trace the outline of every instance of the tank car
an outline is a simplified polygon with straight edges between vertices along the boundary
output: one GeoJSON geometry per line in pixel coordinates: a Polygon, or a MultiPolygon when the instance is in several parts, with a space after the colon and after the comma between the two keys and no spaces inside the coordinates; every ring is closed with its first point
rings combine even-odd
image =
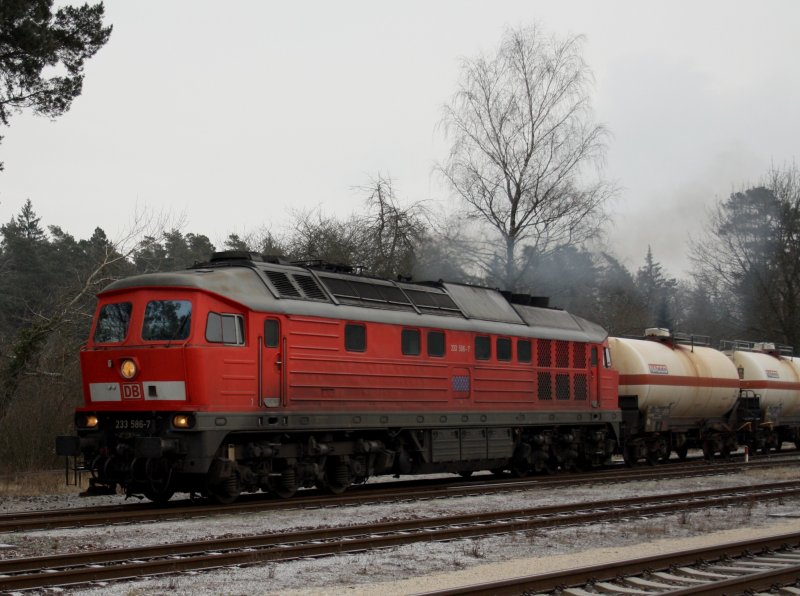
{"type": "Polygon", "coordinates": [[[644,459],[651,463],[668,458],[674,450],[682,460],[690,447],[702,449],[707,458],[716,453],[726,455],[738,448],[737,435],[732,416],[739,397],[740,383],[736,367],[723,353],[708,346],[705,338],[675,334],[663,329],[647,329],[643,339],[609,338],[613,367],[619,372],[619,402],[624,422],[624,444],[622,448],[626,461],[631,463],[644,459]]]}
{"type": "Polygon", "coordinates": [[[319,486],[336,493],[373,475],[453,472],[468,475],[476,470],[509,470],[521,476],[533,470],[586,467],[608,461],[620,438],[621,415],[617,403],[617,373],[609,367],[607,334],[600,326],[563,311],[539,306],[530,297],[505,294],[493,289],[441,282],[417,283],[376,279],[339,268],[289,264],[252,253],[217,253],[209,262],[184,271],[141,275],[114,282],[100,293],[90,337],[80,354],[85,404],[75,414],[76,435],[56,438],[57,453],[70,457],[76,470],[91,471],[89,493],[122,490],[163,502],[176,491],[204,494],[227,503],[244,491],[262,490],[287,498],[300,487],[319,486]]]}
{"type": "Polygon", "coordinates": [[[800,360],[792,356],[792,348],[767,342],[754,342],[733,341],[723,343],[723,349],[734,364],[741,380],[742,397],[741,409],[749,408],[750,416],[739,425],[741,440],[747,443],[753,451],[757,450],[767,453],[772,449],[779,450],[783,442],[793,442],[800,449],[800,360]]]}

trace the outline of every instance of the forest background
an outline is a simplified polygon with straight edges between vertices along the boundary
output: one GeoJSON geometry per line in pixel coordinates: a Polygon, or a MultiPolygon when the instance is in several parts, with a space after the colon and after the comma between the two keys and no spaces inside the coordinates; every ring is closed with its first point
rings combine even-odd
{"type": "MultiPolygon", "coordinates": [[[[712,345],[724,339],[768,341],[800,348],[800,172],[794,163],[772,167],[758,184],[746,186],[717,202],[708,214],[703,233],[689,245],[692,272],[681,279],[671,276],[648,247],[642,247],[641,266],[630,270],[614,253],[614,238],[608,236],[608,207],[618,187],[601,176],[609,130],[593,120],[591,72],[582,58],[582,36],[559,37],[534,25],[506,31],[495,54],[464,58],[458,88],[443,110],[442,130],[452,146],[448,157],[434,166],[462,207],[448,213],[429,200],[401,200],[391,175],[378,173],[352,190],[363,199],[363,209],[349,216],[317,210],[291,212],[289,224],[279,232],[264,226],[246,234],[230,234],[216,247],[206,234],[186,230],[178,214],[143,212],[134,217],[124,233],[110,237],[98,227],[89,238],[76,238],[56,223],[43,220],[29,199],[0,230],[0,474],[54,467],[54,436],[70,433],[74,408],[83,402],[78,355],[89,334],[98,292],[115,279],[137,274],[185,268],[208,260],[214,251],[233,250],[275,255],[297,262],[323,261],[354,266],[366,274],[393,279],[448,280],[549,297],[551,305],[601,324],[613,335],[640,335],[647,326],[708,337],[712,345]]],[[[82,92],[83,66],[110,38],[102,4],[53,9],[52,0],[14,0],[0,5],[0,124],[8,126],[12,115],[25,110],[52,118],[62,115],[82,92]]],[[[686,251],[683,239],[676,241],[676,250],[686,251]]]]}

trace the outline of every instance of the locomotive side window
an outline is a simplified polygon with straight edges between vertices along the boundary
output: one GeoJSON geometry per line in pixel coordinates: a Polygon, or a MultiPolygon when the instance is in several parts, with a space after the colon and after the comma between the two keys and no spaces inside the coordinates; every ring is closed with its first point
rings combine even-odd
{"type": "Polygon", "coordinates": [[[403,329],[401,333],[401,346],[403,355],[411,355],[416,356],[420,354],[420,334],[419,330],[403,329]]]}
{"type": "Polygon", "coordinates": [[[518,340],[517,345],[517,358],[518,362],[527,363],[531,363],[532,357],[531,340],[518,340]]]}
{"type": "Polygon", "coordinates": [[[275,319],[266,319],[264,325],[264,343],[266,347],[279,347],[279,322],[275,319]]]}
{"type": "Polygon", "coordinates": [[[102,307],[99,314],[94,337],[94,343],[118,343],[123,341],[126,337],[132,309],[132,303],[121,303],[107,304],[102,307]]]}
{"type": "Polygon", "coordinates": [[[604,347],[604,363],[606,368],[611,368],[612,364],[610,351],[608,347],[604,347]]]}
{"type": "Polygon", "coordinates": [[[184,300],[159,300],[148,302],[145,313],[141,339],[153,341],[170,341],[187,339],[190,331],[192,306],[190,301],[184,300]]]}
{"type": "Polygon", "coordinates": [[[362,352],[366,351],[366,330],[364,325],[356,324],[345,324],[345,348],[347,351],[362,352]]]}
{"type": "Polygon", "coordinates": [[[206,340],[211,343],[221,343],[231,345],[244,345],[244,325],[242,316],[233,314],[222,314],[210,312],[208,316],[206,328],[206,340]]]}
{"type": "Polygon", "coordinates": [[[512,358],[512,349],[511,340],[508,338],[496,338],[496,347],[497,359],[500,361],[510,361],[512,358]]]}
{"type": "Polygon", "coordinates": [[[598,353],[597,348],[596,346],[592,346],[591,351],[591,365],[592,367],[596,367],[598,363],[598,353]]]}
{"type": "Polygon", "coordinates": [[[491,355],[491,344],[489,336],[475,336],[475,358],[479,360],[486,360],[490,359],[491,355]]]}
{"type": "Polygon", "coordinates": [[[443,357],[445,354],[445,333],[438,331],[429,331],[427,334],[427,352],[428,356],[437,357],[443,357]]]}

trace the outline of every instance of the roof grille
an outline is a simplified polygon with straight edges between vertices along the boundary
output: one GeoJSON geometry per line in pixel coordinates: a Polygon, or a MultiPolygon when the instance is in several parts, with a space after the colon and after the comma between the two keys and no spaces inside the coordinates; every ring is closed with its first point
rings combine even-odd
{"type": "Polygon", "coordinates": [[[265,272],[268,278],[275,288],[281,297],[293,297],[300,298],[301,296],[300,292],[295,287],[285,273],[274,271],[268,271],[265,272]]]}
{"type": "Polygon", "coordinates": [[[294,274],[293,277],[295,281],[307,298],[314,300],[323,300],[328,301],[328,297],[319,286],[312,276],[306,275],[294,274]]]}

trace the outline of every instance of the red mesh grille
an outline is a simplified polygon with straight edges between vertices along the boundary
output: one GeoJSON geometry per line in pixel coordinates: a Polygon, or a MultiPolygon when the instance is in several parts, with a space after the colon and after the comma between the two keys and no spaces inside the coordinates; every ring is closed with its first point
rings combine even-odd
{"type": "Polygon", "coordinates": [[[537,373],[538,385],[538,396],[539,400],[552,400],[552,390],[551,377],[550,373],[541,372],[537,373]]]}
{"type": "Polygon", "coordinates": [[[570,400],[570,378],[568,374],[556,374],[556,400],[570,400]]]}
{"type": "Polygon", "coordinates": [[[537,366],[542,367],[550,367],[552,362],[551,351],[551,340],[541,340],[537,340],[537,366]]]}
{"type": "Polygon", "coordinates": [[[588,395],[587,388],[587,375],[583,374],[576,374],[573,379],[574,387],[574,400],[586,400],[588,395]]]}
{"type": "Polygon", "coordinates": [[[563,341],[556,341],[556,368],[569,368],[569,342],[563,341]]]}
{"type": "Polygon", "coordinates": [[[578,368],[582,369],[586,368],[587,364],[587,345],[583,343],[573,343],[573,368],[578,368]]]}

